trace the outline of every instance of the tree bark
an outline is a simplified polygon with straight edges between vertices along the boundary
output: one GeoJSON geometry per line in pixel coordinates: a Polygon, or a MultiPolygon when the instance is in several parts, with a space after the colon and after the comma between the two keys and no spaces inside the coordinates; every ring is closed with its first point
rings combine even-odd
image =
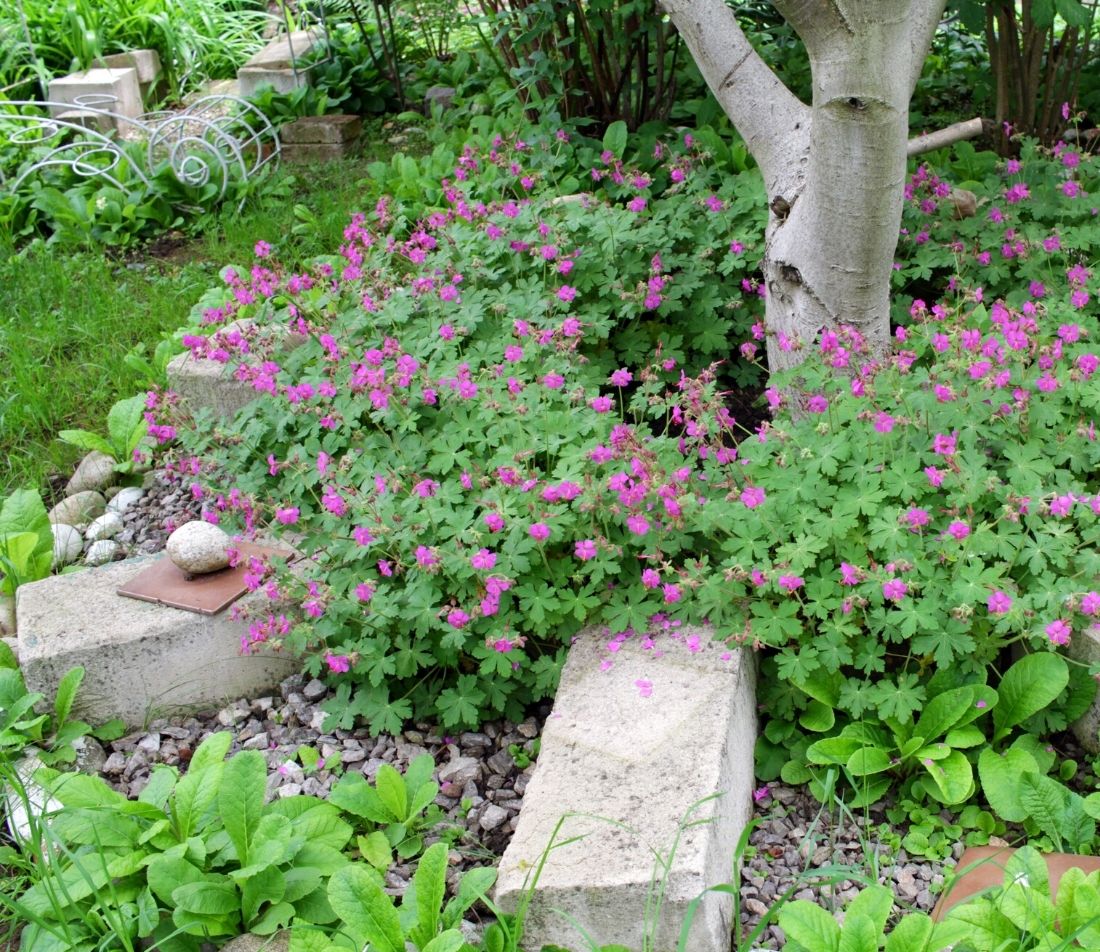
{"type": "Polygon", "coordinates": [[[945,0],[774,0],[774,5],[798,33],[809,53],[813,80],[813,103],[809,107],[797,100],[752,49],[724,0],[661,0],[718,99],[761,167],[771,208],[762,267],[767,288],[766,316],[769,368],[774,371],[795,367],[822,328],[852,324],[874,347],[885,349],[889,336],[889,284],[900,223],[906,162],[909,101],[945,0]]]}

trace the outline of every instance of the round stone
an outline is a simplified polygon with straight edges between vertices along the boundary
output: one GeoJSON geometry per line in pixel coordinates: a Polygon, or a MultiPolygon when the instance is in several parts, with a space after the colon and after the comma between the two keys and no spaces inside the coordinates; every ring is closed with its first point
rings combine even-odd
{"type": "Polygon", "coordinates": [[[121,514],[144,497],[146,491],[138,487],[124,487],[108,502],[107,507],[108,511],[115,512],[121,514]]]}
{"type": "Polygon", "coordinates": [[[50,510],[48,516],[50,523],[61,523],[73,526],[81,530],[85,528],[96,518],[105,512],[106,502],[101,493],[89,490],[80,492],[65,498],[50,510]]]}
{"type": "Polygon", "coordinates": [[[121,550],[121,545],[113,540],[103,539],[92,543],[85,554],[84,559],[85,563],[90,566],[101,566],[114,560],[121,550]]]}
{"type": "Polygon", "coordinates": [[[124,526],[120,515],[115,512],[106,512],[91,523],[85,533],[85,540],[92,542],[113,538],[123,530],[124,526]]]}
{"type": "Polygon", "coordinates": [[[53,523],[51,527],[53,538],[53,556],[52,567],[56,568],[70,564],[80,557],[83,550],[83,539],[80,532],[72,526],[61,523],[53,523]]]}
{"type": "Polygon", "coordinates": [[[168,555],[176,566],[188,574],[206,574],[225,568],[229,563],[227,549],[231,543],[229,536],[219,527],[201,520],[197,520],[185,524],[174,531],[168,539],[165,547],[168,555]]]}
{"type": "Polygon", "coordinates": [[[66,486],[65,495],[70,496],[86,491],[95,491],[102,492],[116,480],[117,476],[115,469],[116,460],[112,457],[99,451],[91,451],[82,460],[74,474],[66,486]]]}

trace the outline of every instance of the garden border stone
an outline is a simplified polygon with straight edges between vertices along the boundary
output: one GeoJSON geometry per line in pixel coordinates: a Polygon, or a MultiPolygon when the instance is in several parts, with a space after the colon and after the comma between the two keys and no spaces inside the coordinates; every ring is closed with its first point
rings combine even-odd
{"type": "MultiPolygon", "coordinates": [[[[751,815],[755,726],[755,656],[711,642],[709,628],[685,629],[677,640],[661,635],[649,649],[640,637],[629,639],[612,655],[600,630],[586,629],[574,641],[543,736],[536,769],[526,791],[517,830],[501,862],[495,898],[505,910],[514,912],[563,814],[568,814],[557,839],[571,841],[550,851],[530,903],[524,934],[534,949],[550,943],[574,948],[582,937],[565,916],[569,916],[596,941],[641,948],[655,849],[667,856],[685,816],[711,820],[682,831],[665,882],[664,900],[652,952],[673,952],[688,905],[709,887],[729,880],[737,841],[751,815]],[[612,659],[610,670],[600,670],[604,660],[612,659]]],[[[709,892],[699,905],[688,942],[691,952],[726,952],[730,948],[732,897],[709,892]]]]}
{"type": "MultiPolygon", "coordinates": [[[[129,727],[141,727],[152,717],[175,711],[218,707],[235,698],[260,696],[274,688],[281,680],[299,669],[297,659],[266,653],[240,654],[240,642],[248,627],[232,611],[210,616],[118,596],[117,588],[152,563],[151,558],[135,558],[79,573],[56,576],[19,587],[16,600],[18,654],[28,690],[54,697],[59,680],[73,667],[81,664],[86,672],[77,704],[79,715],[94,724],[120,717],[129,727]]],[[[267,614],[271,607],[262,591],[246,595],[235,604],[267,614]]]]}
{"type": "MultiPolygon", "coordinates": [[[[1100,625],[1084,626],[1075,633],[1069,644],[1068,653],[1073,660],[1089,665],[1100,664],[1100,625]]],[[[1100,753],[1100,695],[1098,695],[1088,710],[1071,725],[1072,732],[1084,748],[1092,754],[1100,753]]]]}
{"type": "MultiPolygon", "coordinates": [[[[120,68],[100,68],[74,73],[51,80],[48,89],[48,97],[55,105],[50,106],[51,112],[55,115],[72,111],[83,112],[77,100],[83,97],[112,97],[90,108],[108,111],[118,116],[135,119],[141,115],[143,110],[138,71],[132,67],[120,68]],[[73,110],[68,110],[61,104],[71,105],[73,110]]],[[[103,131],[117,131],[116,120],[106,114],[88,113],[95,116],[103,131]]]]}

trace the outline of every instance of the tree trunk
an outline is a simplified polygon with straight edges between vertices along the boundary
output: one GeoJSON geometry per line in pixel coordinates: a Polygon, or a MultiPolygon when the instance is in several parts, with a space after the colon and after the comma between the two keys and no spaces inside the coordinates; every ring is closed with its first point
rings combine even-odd
{"type": "Polygon", "coordinates": [[[813,77],[813,106],[800,103],[757,56],[723,0],[661,0],[692,51],[705,78],[762,168],[771,210],[762,265],[767,289],[766,316],[769,367],[773,372],[797,365],[820,330],[842,324],[854,326],[874,347],[885,349],[889,335],[889,286],[902,209],[908,135],[908,103],[943,6],[943,0],[775,0],[775,4],[807,46],[813,77]]]}

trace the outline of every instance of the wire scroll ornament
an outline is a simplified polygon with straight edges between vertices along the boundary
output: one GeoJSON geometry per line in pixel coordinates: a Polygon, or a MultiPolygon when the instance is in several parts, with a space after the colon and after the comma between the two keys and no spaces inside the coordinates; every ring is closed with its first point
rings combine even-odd
{"type": "Polygon", "coordinates": [[[183,185],[198,189],[212,183],[216,190],[215,199],[220,201],[235,182],[244,184],[266,166],[279,164],[280,142],[276,129],[256,106],[240,98],[224,95],[205,96],[179,111],[160,111],[133,118],[112,110],[117,98],[107,94],[88,94],[70,103],[31,101],[3,101],[0,122],[9,145],[32,150],[34,161],[22,164],[9,183],[0,166],[0,186],[15,191],[25,181],[52,167],[64,167],[83,178],[99,178],[123,191],[133,188],[135,179],[151,190],[153,178],[167,170],[183,185]]]}

